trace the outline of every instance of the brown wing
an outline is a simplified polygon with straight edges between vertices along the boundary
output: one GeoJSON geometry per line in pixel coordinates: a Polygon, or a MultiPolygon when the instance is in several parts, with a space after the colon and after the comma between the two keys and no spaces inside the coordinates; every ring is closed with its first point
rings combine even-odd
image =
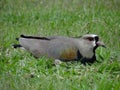
{"type": "Polygon", "coordinates": [[[77,50],[74,48],[70,48],[66,50],[63,50],[60,55],[60,59],[62,60],[69,61],[77,59],[77,50]]]}

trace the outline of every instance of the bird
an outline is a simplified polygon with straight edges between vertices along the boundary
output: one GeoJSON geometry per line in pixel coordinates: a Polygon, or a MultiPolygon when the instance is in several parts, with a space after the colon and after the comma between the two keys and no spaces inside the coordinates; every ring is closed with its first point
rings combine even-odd
{"type": "Polygon", "coordinates": [[[95,34],[87,34],[77,37],[58,36],[49,36],[45,37],[31,36],[23,35],[23,34],[18,38],[15,39],[19,41],[19,44],[13,44],[14,49],[15,48],[19,48],[22,47],[26,49],[29,52],[36,58],[39,58],[44,56],[50,58],[51,58],[55,60],[60,60],[62,62],[76,61],[80,61],[80,62],[85,65],[88,64],[86,63],[91,64],[98,60],[96,60],[96,52],[95,52],[98,47],[103,46],[101,47],[106,47],[104,43],[100,40],[99,36],[95,34]]]}

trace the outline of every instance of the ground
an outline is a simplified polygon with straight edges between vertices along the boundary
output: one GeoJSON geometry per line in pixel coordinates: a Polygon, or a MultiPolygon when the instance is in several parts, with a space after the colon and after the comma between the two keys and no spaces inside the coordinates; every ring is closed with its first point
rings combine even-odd
{"type": "Polygon", "coordinates": [[[120,1],[118,0],[61,0],[0,0],[0,89],[3,90],[120,90],[120,1]],[[102,48],[97,49],[96,53],[97,55],[97,60],[101,63],[95,63],[91,66],[87,65],[85,66],[78,62],[66,63],[62,63],[61,65],[53,66],[53,60],[45,57],[40,58],[36,59],[30,55],[27,51],[18,49],[13,49],[12,44],[18,42],[14,39],[22,34],[28,35],[43,36],[59,35],[60,36],[70,36],[74,37],[82,35],[88,33],[93,33],[99,35],[106,45],[107,47],[106,49],[102,48]]]}

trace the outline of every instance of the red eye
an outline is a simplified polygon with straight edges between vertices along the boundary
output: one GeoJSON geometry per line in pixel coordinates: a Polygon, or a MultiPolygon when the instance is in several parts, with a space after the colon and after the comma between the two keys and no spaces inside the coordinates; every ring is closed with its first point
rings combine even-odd
{"type": "Polygon", "coordinates": [[[94,38],[92,37],[88,37],[86,38],[90,41],[94,41],[94,38]]]}

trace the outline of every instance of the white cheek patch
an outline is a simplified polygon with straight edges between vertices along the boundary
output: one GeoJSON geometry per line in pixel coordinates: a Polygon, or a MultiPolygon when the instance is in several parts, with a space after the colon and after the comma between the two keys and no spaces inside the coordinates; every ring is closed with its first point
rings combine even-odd
{"type": "Polygon", "coordinates": [[[95,39],[93,42],[92,40],[92,44],[94,48],[96,45],[95,39]]]}

